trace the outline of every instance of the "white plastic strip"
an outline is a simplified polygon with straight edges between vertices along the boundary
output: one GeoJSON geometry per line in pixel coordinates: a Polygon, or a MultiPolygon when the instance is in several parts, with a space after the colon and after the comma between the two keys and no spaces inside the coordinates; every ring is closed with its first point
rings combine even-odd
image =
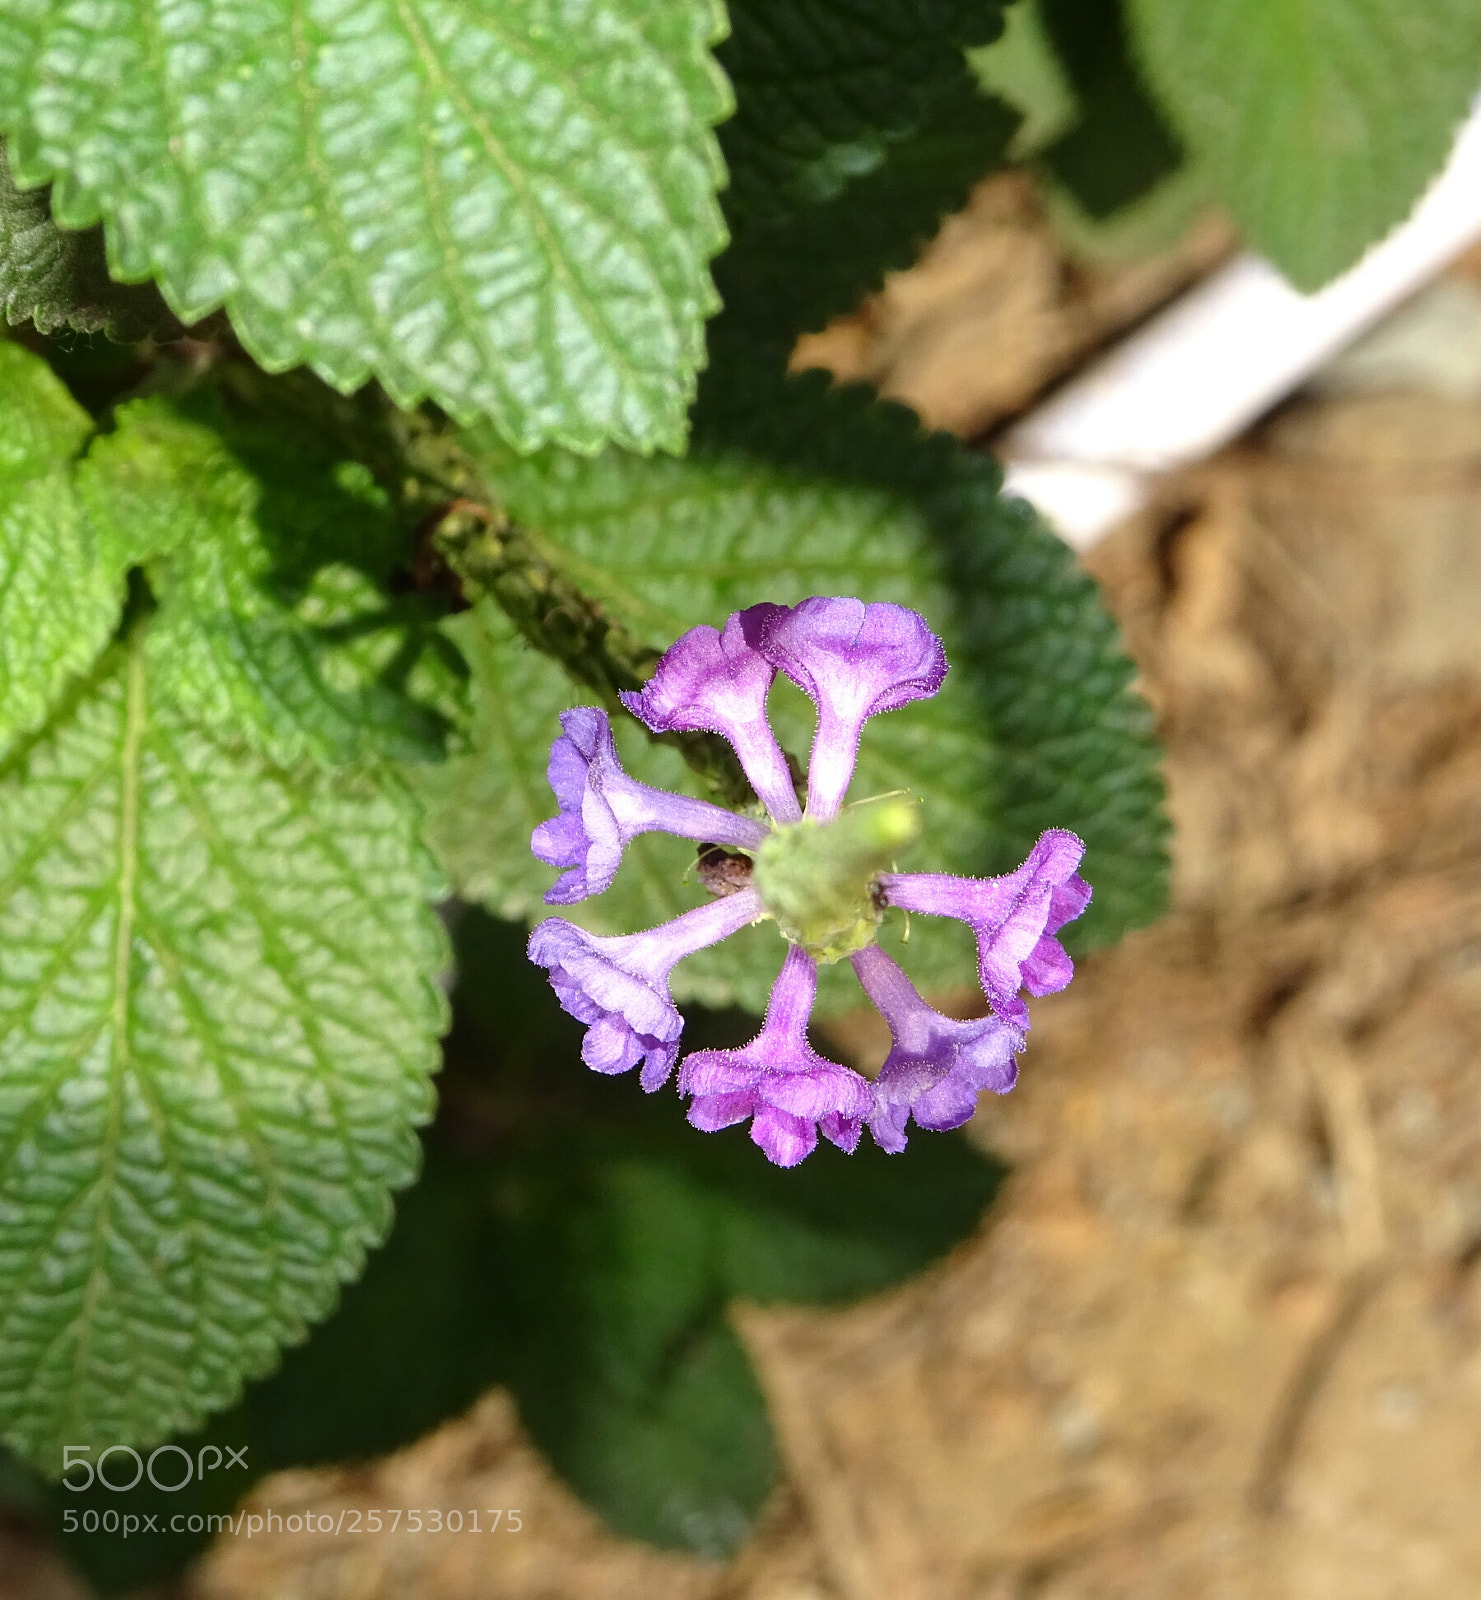
{"type": "Polygon", "coordinates": [[[1086,549],[1145,501],[1149,476],[1195,462],[1221,447],[1481,237],[1481,113],[1479,109],[1460,130],[1449,163],[1406,221],[1347,273],[1313,295],[1300,295],[1265,261],[1245,254],[1219,269],[1017,424],[1000,445],[1008,470],[1008,488],[1035,503],[1070,544],[1086,549]]]}

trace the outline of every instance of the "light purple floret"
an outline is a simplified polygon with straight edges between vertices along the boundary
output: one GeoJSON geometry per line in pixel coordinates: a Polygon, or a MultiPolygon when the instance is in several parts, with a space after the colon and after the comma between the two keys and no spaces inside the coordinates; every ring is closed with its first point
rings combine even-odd
{"type": "Polygon", "coordinates": [[[963,1021],[946,1017],[925,1002],[900,968],[876,946],[857,952],[851,959],[861,983],[891,1029],[892,1047],[873,1086],[874,1102],[866,1121],[877,1144],[893,1154],[906,1148],[906,1125],[912,1116],[920,1128],[940,1132],[963,1125],[975,1113],[979,1093],[988,1090],[1000,1094],[1010,1091],[1017,1079],[1016,1054],[1024,1048],[1024,1030],[993,1015],[963,1021]]]}
{"type": "Polygon", "coordinates": [[[850,1153],[857,1146],[862,1119],[872,1107],[872,1088],[860,1075],[819,1055],[808,1043],[806,1029],[816,991],[816,964],[803,950],[791,947],[772,991],[764,1025],[754,1040],[741,1049],[696,1051],[685,1059],[679,1077],[679,1092],[693,1097],[687,1118],[702,1131],[713,1131],[751,1119],[750,1136],[773,1163],[786,1167],[796,1165],[815,1149],[819,1133],[850,1153]]]}
{"type": "Polygon", "coordinates": [[[998,878],[977,879],[937,874],[883,874],[878,881],[886,904],[909,911],[956,918],[969,924],[977,938],[980,981],[994,1012],[1019,1027],[1028,1027],[1028,1011],[1018,992],[1023,987],[1037,997],[1062,990],[1073,977],[1073,963],[1055,935],[1068,922],[1079,916],[1091,900],[1091,886],[1075,872],[1086,848],[1074,834],[1056,828],[1045,832],[1019,870],[998,878]]]}
{"type": "Polygon", "coordinates": [[[776,607],[761,623],[756,645],[769,662],[809,694],[819,711],[809,767],[807,815],[824,823],[836,816],[853,774],[863,724],[872,716],[937,693],[949,668],[941,642],[916,612],[890,603],[865,604],[857,599],[813,597],[792,608],[776,607]]]}
{"type": "Polygon", "coordinates": [[[730,740],[753,788],[777,823],[795,822],[801,814],[786,760],[766,717],[766,699],[776,671],[755,646],[770,619],[787,608],[765,603],[731,615],[722,630],[701,624],[683,634],[660,659],[648,684],[639,692],[622,692],[625,707],[656,733],[678,730],[715,732],[730,740]]]}
{"type": "Polygon", "coordinates": [[[641,1087],[650,1093],[666,1082],[676,1060],[683,1021],[669,994],[669,976],[676,963],[685,956],[729,937],[762,915],[759,897],[752,888],[699,907],[647,932],[600,938],[560,918],[547,919],[533,930],[528,947],[529,960],[547,969],[561,1007],[587,1026],[581,1057],[588,1067],[605,1075],[624,1072],[642,1062],[641,1087]]]}
{"type": "Polygon", "coordinates": [[[703,801],[651,787],[629,777],[621,767],[606,714],[595,707],[579,707],[560,714],[563,735],[552,743],[547,776],[560,808],[559,815],[535,828],[530,842],[533,854],[548,865],[568,868],[544,897],[547,904],[570,904],[604,891],[612,883],[626,845],[641,832],[662,831],[690,839],[753,850],[768,836],[765,825],[703,801]]]}

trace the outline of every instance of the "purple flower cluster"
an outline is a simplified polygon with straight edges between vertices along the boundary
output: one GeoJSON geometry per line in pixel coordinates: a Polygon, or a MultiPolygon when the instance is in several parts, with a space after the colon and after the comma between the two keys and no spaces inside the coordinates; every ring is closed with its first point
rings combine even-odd
{"type": "MultiPolygon", "coordinates": [[[[918,614],[900,606],[815,597],[793,607],[762,603],[730,616],[723,629],[693,627],[666,652],[643,691],[622,696],[629,709],[653,731],[704,730],[728,738],[768,816],[768,821],[640,784],[622,771],[605,713],[587,706],[564,713],[548,767],[560,814],[536,829],[531,844],[537,858],[564,871],[545,899],[567,905],[608,888],[629,840],[653,829],[754,855],[785,830],[835,828],[853,772],[863,726],[871,716],[937,693],[948,667],[942,645],[918,614]],[[803,808],[766,713],[767,694],[779,671],[804,690],[818,709],[803,808]]],[[[759,1034],[743,1049],[694,1051],[680,1066],[678,1085],[693,1125],[707,1132],[749,1120],[751,1136],[774,1163],[793,1166],[815,1150],[819,1133],[846,1151],[855,1149],[864,1125],[884,1150],[904,1149],[907,1124],[944,1131],[970,1119],[981,1091],[1012,1088],[1030,1019],[1020,990],[1038,996],[1064,989],[1074,969],[1056,934],[1087,907],[1092,890],[1077,871],[1085,848],[1072,833],[1049,829],[1016,872],[991,879],[878,871],[868,885],[861,918],[885,907],[959,919],[973,930],[989,1016],[963,1021],[944,1016],[925,1002],[898,965],[871,941],[848,956],[863,987],[890,1027],[893,1046],[875,1082],[818,1055],[806,1037],[817,981],[817,950],[790,943],[759,1034]]],[[[640,1083],[650,1093],[667,1081],[678,1059],[682,1019],[669,994],[669,977],[677,961],[771,915],[760,888],[740,888],[647,932],[599,938],[558,917],[534,928],[528,954],[547,971],[562,1006],[587,1026],[582,1059],[599,1073],[620,1073],[642,1064],[640,1083]]]]}

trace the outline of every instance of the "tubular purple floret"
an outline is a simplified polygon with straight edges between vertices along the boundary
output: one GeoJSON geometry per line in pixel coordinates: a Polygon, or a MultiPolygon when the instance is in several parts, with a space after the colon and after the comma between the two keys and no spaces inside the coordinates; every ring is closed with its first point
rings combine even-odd
{"type": "Polygon", "coordinates": [[[872,716],[938,693],[948,667],[942,643],[915,611],[888,603],[865,604],[857,599],[813,597],[792,608],[775,607],[760,629],[757,647],[768,660],[808,694],[819,710],[809,767],[807,816],[824,823],[836,816],[853,775],[863,724],[872,716]]]}
{"type": "Polygon", "coordinates": [[[642,1062],[641,1086],[650,1093],[665,1083],[676,1061],[683,1020],[668,993],[670,972],[684,956],[725,939],[763,914],[756,891],[749,889],[694,909],[653,929],[631,935],[596,936],[560,918],[549,918],[533,930],[527,947],[530,960],[549,971],[551,984],[563,1009],[588,1026],[581,1057],[592,1070],[608,1074],[623,1073],[642,1062]]]}
{"type": "Polygon", "coordinates": [[[944,1131],[966,1123],[976,1110],[978,1095],[986,1089],[1003,1095],[1013,1087],[1017,1077],[1016,1054],[1024,1048],[1025,1030],[994,1015],[966,1020],[951,1019],[929,1006],[897,964],[874,945],[850,958],[862,985],[890,1027],[893,1045],[873,1087],[874,1101],[866,1121],[877,1144],[894,1154],[906,1148],[906,1126],[911,1117],[927,1131],[944,1131]]]}
{"type": "Polygon", "coordinates": [[[693,1098],[688,1114],[691,1125],[708,1132],[751,1119],[751,1137],[775,1165],[794,1166],[815,1149],[819,1132],[847,1152],[856,1148],[862,1121],[873,1103],[870,1085],[860,1075],[819,1055],[807,1041],[806,1029],[816,992],[817,970],[813,959],[795,945],[789,951],[773,988],[763,1028],[749,1044],[739,1049],[698,1051],[686,1058],[680,1070],[679,1091],[693,1098]]]}
{"type": "Polygon", "coordinates": [[[730,741],[752,786],[779,825],[796,821],[802,816],[786,760],[766,717],[766,700],[776,669],[757,651],[755,642],[773,614],[784,609],[767,603],[731,615],[721,631],[704,624],[688,630],[664,653],[647,685],[640,692],[624,691],[621,697],[626,708],[655,732],[679,730],[715,732],[730,741]]]}
{"type": "Polygon", "coordinates": [[[547,776],[560,808],[558,815],[534,829],[531,840],[532,853],[547,864],[567,869],[543,898],[551,905],[570,904],[603,892],[613,881],[627,843],[640,834],[658,830],[686,838],[754,851],[770,831],[763,824],[704,801],[654,788],[629,777],[620,764],[607,715],[596,707],[578,707],[560,714],[563,734],[552,743],[547,776]]]}
{"type": "Polygon", "coordinates": [[[885,904],[909,911],[955,918],[970,925],[977,939],[979,974],[984,992],[997,1015],[1023,1028],[1028,1026],[1028,1009],[1018,995],[1022,987],[1037,997],[1064,989],[1073,975],[1073,963],[1055,936],[1064,925],[1081,914],[1090,901],[1092,889],[1076,871],[1086,847],[1067,830],[1051,829],[1043,833],[1023,865],[1010,875],[981,879],[938,874],[882,874],[878,881],[885,904]]]}

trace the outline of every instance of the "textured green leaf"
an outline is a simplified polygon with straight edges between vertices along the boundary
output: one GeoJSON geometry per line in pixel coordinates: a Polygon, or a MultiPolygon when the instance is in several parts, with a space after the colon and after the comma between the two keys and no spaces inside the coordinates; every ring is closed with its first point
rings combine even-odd
{"type": "Polygon", "coordinates": [[[942,0],[739,0],[731,6],[733,33],[719,54],[737,89],[738,111],[720,133],[732,180],[724,198],[734,242],[716,268],[728,323],[746,327],[748,334],[786,338],[856,304],[892,268],[907,265],[946,212],[963,203],[972,184],[999,162],[1014,125],[1006,108],[981,96],[963,55],[963,45],[989,42],[1003,27],[1000,4],[942,0]]]}
{"type": "Polygon", "coordinates": [[[407,529],[365,469],[291,430],[237,422],[209,395],[191,402],[141,401],[121,409],[115,431],[96,441],[78,477],[103,557],[119,570],[143,563],[162,605],[146,645],[155,682],[176,706],[224,739],[241,741],[283,763],[309,758],[345,764],[382,754],[417,760],[441,753],[441,721],[426,701],[446,700],[450,687],[436,651],[425,650],[425,619],[414,599],[391,599],[382,586],[407,545],[407,529]]]}
{"type": "MultiPolygon", "coordinates": [[[[173,1440],[199,1463],[203,1447],[244,1452],[244,1461],[206,1471],[180,1487],[156,1488],[146,1476],[129,1492],[98,1484],[80,1492],[47,1482],[0,1450],[0,1509],[25,1510],[42,1531],[62,1526],[64,1508],[77,1511],[81,1524],[64,1541],[68,1562],[99,1595],[131,1594],[145,1586],[168,1587],[199,1556],[220,1524],[209,1518],[232,1513],[244,1495],[267,1473],[298,1467],[345,1463],[402,1449],[469,1408],[500,1375],[503,1356],[495,1308],[502,1289],[491,1268],[490,1168],[451,1157],[433,1141],[415,1184],[397,1199],[394,1225],[385,1243],[371,1254],[363,1275],[346,1287],[336,1309],[303,1343],[286,1351],[278,1370],[247,1385],[240,1402],[173,1440]],[[140,1518],[126,1541],[112,1521],[93,1520],[109,1511],[140,1518]],[[17,1480],[7,1496],[7,1467],[17,1480]]],[[[105,1470],[115,1482],[132,1476],[129,1462],[114,1457],[105,1470]]],[[[157,1473],[161,1483],[172,1483],[163,1456],[157,1473]]]]}
{"type": "Polygon", "coordinates": [[[118,617],[121,591],[113,575],[98,561],[71,484],[71,463],[91,430],[90,420],[40,359],[14,344],[0,341],[0,753],[17,737],[39,725],[68,680],[90,667],[112,633],[118,617]]]}
{"type": "Polygon", "coordinates": [[[0,145],[0,306],[11,326],[28,321],[44,334],[63,328],[86,333],[102,332],[114,340],[135,340],[146,336],[177,337],[184,330],[152,286],[116,284],[108,274],[101,229],[69,231],[58,228],[52,217],[48,188],[17,190],[0,145]]]}
{"type": "Polygon", "coordinates": [[[1130,54],[1123,0],[1037,0],[1045,28],[1074,91],[1080,113],[1073,124],[1041,154],[1045,166],[1093,218],[1105,218],[1146,195],[1179,169],[1184,154],[1157,105],[1149,96],[1130,54]]]}
{"type": "Polygon", "coordinates": [[[1404,217],[1441,165],[1481,80],[1481,9],[1469,0],[1269,0],[1253,6],[1241,0],[1128,0],[1137,49],[1154,87],[1189,147],[1203,162],[1250,244],[1267,255],[1300,288],[1313,289],[1343,270],[1404,217]]]}
{"type": "Polygon", "coordinates": [[[346,776],[304,787],[207,739],[153,692],[147,651],[135,636],[0,775],[0,1436],[50,1468],[63,1444],[153,1440],[224,1404],[326,1311],[390,1222],[390,1192],[413,1178],[444,1007],[434,983],[445,943],[425,900],[438,889],[405,799],[346,776]]]}
{"type": "Polygon", "coordinates": [[[989,43],[1002,29],[1002,5],[995,0],[734,0],[730,7],[731,35],[717,53],[737,92],[737,112],[720,133],[731,178],[724,202],[733,227],[796,212],[797,207],[833,199],[850,181],[879,167],[892,143],[912,135],[927,119],[943,92],[953,92],[966,73],[962,47],[989,43]]]}
{"type": "MultiPolygon", "coordinates": [[[[660,649],[696,622],[720,623],[730,611],[764,599],[792,602],[818,592],[894,601],[918,608],[944,636],[953,669],[938,697],[874,720],[865,733],[854,797],[908,788],[925,801],[925,837],[901,867],[988,873],[1013,867],[1044,826],[1069,826],[1086,838],[1096,901],[1080,930],[1081,942],[1112,939],[1160,909],[1165,865],[1160,783],[1146,706],[1126,688],[1133,674],[1090,582],[1023,503],[999,501],[997,467],[942,436],[923,437],[910,414],[813,377],[785,382],[730,361],[718,376],[696,421],[696,447],[685,461],[638,464],[613,452],[591,461],[554,453],[520,459],[485,437],[478,445],[498,500],[538,536],[541,551],[641,639],[660,649]]],[[[554,808],[540,772],[559,708],[585,697],[485,608],[456,623],[475,672],[477,712],[469,751],[434,776],[432,836],[460,888],[504,915],[530,915],[552,875],[528,854],[528,830],[554,808]]],[[[653,834],[636,841],[611,891],[572,910],[573,917],[604,933],[651,925],[705,898],[692,873],[694,846],[653,834]]],[[[675,991],[714,1003],[761,1007],[782,950],[775,931],[765,924],[683,962],[675,991]]],[[[971,943],[953,923],[918,917],[909,926],[886,924],[885,944],[930,988],[973,980],[971,943]]],[[[625,718],[618,739],[631,771],[667,788],[692,784],[675,751],[647,742],[625,718]]],[[[805,758],[811,728],[801,696],[780,685],[772,708],[788,748],[805,758]]],[[[848,1004],[858,994],[842,967],[825,972],[824,1005],[848,1004]]]]}
{"type": "Polygon", "coordinates": [[[1003,103],[981,96],[964,73],[945,90],[911,134],[891,144],[879,164],[826,201],[798,208],[795,214],[754,222],[739,233],[734,245],[717,263],[716,276],[726,307],[726,321],[752,333],[786,335],[822,327],[833,315],[853,309],[866,295],[880,287],[887,271],[910,266],[946,215],[963,207],[976,183],[1001,160],[1019,120],[1003,103]]]}
{"type": "Polygon", "coordinates": [[[558,712],[588,699],[551,659],[532,649],[494,602],[483,598],[471,609],[443,625],[468,662],[471,673],[471,718],[466,751],[415,775],[416,788],[428,807],[428,840],[453,877],[459,893],[508,918],[534,918],[549,880],[528,866],[530,831],[554,809],[544,770],[558,712]]]}
{"type": "Polygon", "coordinates": [[[27,186],[55,178],[52,207],[64,227],[106,222],[110,268],[127,281],[155,277],[173,311],[189,322],[224,303],[245,346],[271,370],[305,362],[344,391],[375,375],[402,405],[428,395],[457,416],[488,415],[519,448],[554,440],[584,450],[610,439],[640,449],[678,446],[714,294],[705,265],[724,239],[714,192],[721,171],[709,127],[728,107],[724,83],[706,49],[723,25],[715,0],[597,0],[574,11],[555,0],[509,0],[474,8],[441,0],[265,1],[202,9],[128,0],[101,10],[68,0],[40,0],[0,17],[0,92],[16,177],[27,186]]]}

